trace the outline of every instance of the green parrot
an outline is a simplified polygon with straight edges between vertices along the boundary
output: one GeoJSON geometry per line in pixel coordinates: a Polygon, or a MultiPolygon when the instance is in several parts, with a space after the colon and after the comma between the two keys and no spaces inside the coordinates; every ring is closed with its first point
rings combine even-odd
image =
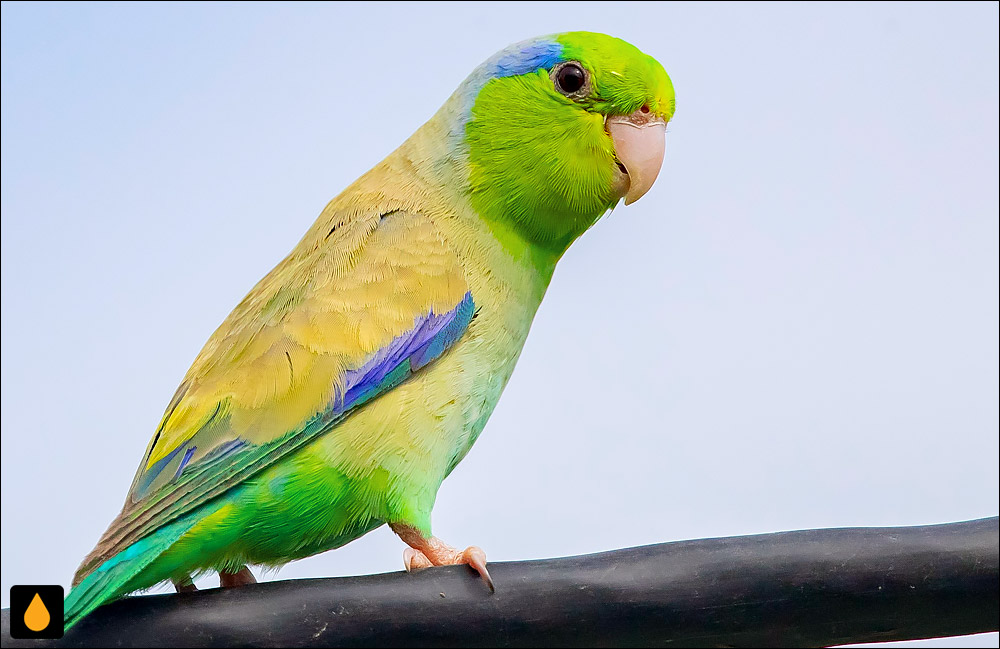
{"type": "Polygon", "coordinates": [[[666,124],[674,114],[674,88],[662,65],[627,42],[599,33],[573,32],[531,39],[503,49],[474,70],[437,113],[396,150],[331,201],[295,248],[249,292],[206,343],[171,399],[141,461],[122,510],[77,570],[66,604],[67,629],[105,602],[168,580],[180,590],[193,589],[192,577],[217,570],[223,587],[254,582],[247,565],[275,567],[343,545],[386,523],[405,542],[404,563],[408,570],[447,564],[468,564],[493,588],[481,548],[454,549],[431,534],[431,513],[439,487],[476,441],[509,379],[556,264],[570,244],[622,199],[628,205],[650,190],[662,164],[666,124]]]}

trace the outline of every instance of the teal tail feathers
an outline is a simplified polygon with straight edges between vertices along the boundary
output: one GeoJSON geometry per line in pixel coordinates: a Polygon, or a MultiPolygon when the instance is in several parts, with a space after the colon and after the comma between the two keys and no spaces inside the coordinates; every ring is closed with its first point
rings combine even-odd
{"type": "Polygon", "coordinates": [[[151,586],[159,580],[146,584],[132,585],[139,574],[176,542],[201,519],[196,515],[188,515],[157,530],[149,536],[139,540],[103,563],[72,589],[65,601],[65,629],[68,630],[84,617],[103,604],[140,588],[151,586]]]}

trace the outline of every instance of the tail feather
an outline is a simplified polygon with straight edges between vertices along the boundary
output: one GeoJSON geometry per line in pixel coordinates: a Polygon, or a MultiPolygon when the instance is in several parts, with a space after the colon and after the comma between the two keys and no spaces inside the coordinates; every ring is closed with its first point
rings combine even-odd
{"type": "Polygon", "coordinates": [[[140,588],[151,586],[155,583],[133,585],[135,578],[197,523],[200,517],[189,515],[159,529],[152,534],[136,542],[104,562],[73,587],[65,602],[65,630],[69,629],[91,612],[103,604],[140,588]]]}

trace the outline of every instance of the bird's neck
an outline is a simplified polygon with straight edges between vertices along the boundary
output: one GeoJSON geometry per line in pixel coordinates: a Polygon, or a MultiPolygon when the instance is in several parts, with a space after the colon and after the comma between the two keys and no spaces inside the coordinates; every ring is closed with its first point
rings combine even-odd
{"type": "Polygon", "coordinates": [[[448,206],[447,214],[431,210],[429,216],[439,221],[459,239],[477,242],[475,246],[486,246],[488,240],[494,241],[511,260],[532,271],[534,290],[540,299],[552,276],[556,264],[565,250],[565,246],[554,248],[540,244],[529,237],[514,223],[497,214],[485,213],[472,204],[468,150],[463,144],[465,107],[463,97],[457,92],[439,111],[387,159],[407,169],[414,180],[413,187],[417,195],[429,194],[435,197],[428,204],[448,206]]]}

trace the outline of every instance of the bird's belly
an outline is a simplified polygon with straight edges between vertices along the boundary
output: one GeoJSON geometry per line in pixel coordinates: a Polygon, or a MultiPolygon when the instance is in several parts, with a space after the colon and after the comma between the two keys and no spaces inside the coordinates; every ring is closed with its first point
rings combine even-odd
{"type": "Polygon", "coordinates": [[[371,486],[336,471],[313,454],[303,449],[226,494],[222,499],[204,505],[200,511],[201,520],[141,574],[132,589],[146,588],[166,579],[182,581],[189,575],[211,570],[235,571],[245,564],[276,566],[341,546],[380,526],[384,522],[372,516],[370,510],[360,505],[357,498],[371,486]]]}
{"type": "Polygon", "coordinates": [[[349,477],[352,482],[353,506],[382,521],[408,523],[430,533],[430,513],[440,484],[471,447],[498,401],[521,346],[507,346],[509,353],[483,349],[482,341],[474,335],[460,343],[422,372],[364,407],[305,451],[311,457],[320,459],[335,473],[349,477]]]}
{"type": "Polygon", "coordinates": [[[205,518],[162,557],[159,573],[173,577],[198,570],[235,569],[244,564],[276,565],[342,546],[386,522],[405,522],[430,534],[430,515],[440,484],[471,447],[496,404],[518,357],[522,342],[474,332],[417,375],[354,412],[324,436],[241,485],[205,511],[205,518]]]}

